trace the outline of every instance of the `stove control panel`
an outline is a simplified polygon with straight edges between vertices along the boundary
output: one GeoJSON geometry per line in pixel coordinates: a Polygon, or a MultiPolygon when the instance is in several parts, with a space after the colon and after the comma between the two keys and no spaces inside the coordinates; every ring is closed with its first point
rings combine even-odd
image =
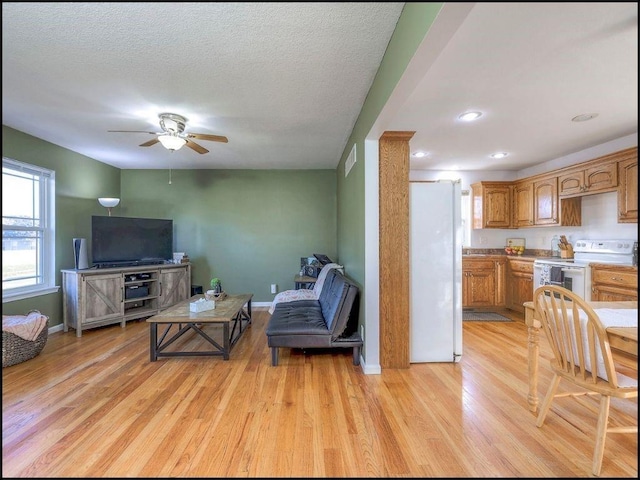
{"type": "Polygon", "coordinates": [[[634,246],[635,240],[579,240],[575,242],[574,249],[575,252],[591,253],[606,253],[626,255],[632,255],[634,246]]]}

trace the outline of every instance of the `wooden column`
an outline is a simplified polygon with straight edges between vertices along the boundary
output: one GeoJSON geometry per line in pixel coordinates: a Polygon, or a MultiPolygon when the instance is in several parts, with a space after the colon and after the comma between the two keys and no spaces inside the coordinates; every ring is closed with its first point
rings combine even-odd
{"type": "Polygon", "coordinates": [[[380,293],[379,299],[380,315],[380,362],[382,368],[408,368],[410,357],[409,347],[410,343],[409,331],[410,327],[409,238],[409,142],[415,132],[385,132],[379,139],[379,247],[380,293]]]}

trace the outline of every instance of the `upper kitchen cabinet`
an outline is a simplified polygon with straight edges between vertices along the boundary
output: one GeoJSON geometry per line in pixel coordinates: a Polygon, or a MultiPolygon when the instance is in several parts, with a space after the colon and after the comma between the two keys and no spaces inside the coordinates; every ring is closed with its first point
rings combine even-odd
{"type": "Polygon", "coordinates": [[[619,180],[618,193],[618,223],[638,223],[638,172],[637,147],[628,152],[628,158],[618,161],[618,176],[619,180]]]}
{"type": "Polygon", "coordinates": [[[512,228],[511,221],[512,194],[513,188],[513,182],[507,181],[482,181],[471,185],[472,191],[472,204],[473,218],[472,225],[474,229],[489,228],[512,228]]]}
{"type": "Polygon", "coordinates": [[[581,196],[617,190],[618,182],[618,175],[617,160],[613,157],[616,155],[610,155],[606,157],[602,157],[577,168],[573,168],[563,173],[558,176],[559,197],[573,196],[581,196]]]}
{"type": "Polygon", "coordinates": [[[528,180],[514,182],[513,195],[513,226],[517,228],[524,227],[529,227],[534,225],[534,218],[533,207],[534,203],[533,196],[533,182],[528,180]]]}
{"type": "Polygon", "coordinates": [[[513,218],[512,225],[517,228],[544,226],[581,226],[581,202],[579,198],[559,199],[557,190],[558,178],[552,175],[532,177],[514,182],[513,193],[513,218]]]}
{"type": "Polygon", "coordinates": [[[547,177],[549,178],[540,179],[533,182],[533,191],[534,225],[559,225],[558,206],[557,181],[557,177],[547,177]]]}

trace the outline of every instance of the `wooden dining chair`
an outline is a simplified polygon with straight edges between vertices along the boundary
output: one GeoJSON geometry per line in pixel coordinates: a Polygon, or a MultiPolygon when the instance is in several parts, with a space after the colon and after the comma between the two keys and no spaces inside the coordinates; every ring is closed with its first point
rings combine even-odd
{"type": "Polygon", "coordinates": [[[554,375],[539,412],[536,423],[538,427],[542,426],[549,411],[554,398],[563,397],[574,397],[582,395],[600,395],[600,403],[592,465],[592,475],[599,476],[602,464],[605,440],[607,433],[638,433],[637,425],[609,427],[610,397],[623,398],[637,398],[638,394],[637,381],[616,371],[606,331],[595,311],[583,299],[564,287],[545,285],[536,289],[534,293],[535,316],[541,323],[553,353],[550,363],[554,375]],[[561,379],[566,381],[581,389],[564,393],[556,393],[561,379]]]}

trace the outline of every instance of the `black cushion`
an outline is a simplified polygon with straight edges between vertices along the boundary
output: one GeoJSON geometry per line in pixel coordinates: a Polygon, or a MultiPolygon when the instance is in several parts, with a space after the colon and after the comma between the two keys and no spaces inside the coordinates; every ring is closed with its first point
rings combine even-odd
{"type": "Polygon", "coordinates": [[[315,300],[300,300],[277,304],[273,314],[265,331],[267,335],[305,335],[309,334],[318,335],[330,335],[323,317],[319,302],[315,300]]]}

